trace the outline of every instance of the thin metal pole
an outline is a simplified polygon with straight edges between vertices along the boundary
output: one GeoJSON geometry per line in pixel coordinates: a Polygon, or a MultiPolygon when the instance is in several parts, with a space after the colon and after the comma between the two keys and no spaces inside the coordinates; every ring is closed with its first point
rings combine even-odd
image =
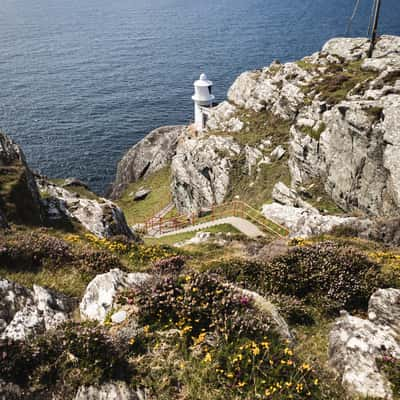
{"type": "Polygon", "coordinates": [[[379,20],[380,11],[381,5],[381,0],[375,0],[374,19],[371,36],[371,40],[368,56],[370,59],[372,56],[375,45],[379,20]]]}

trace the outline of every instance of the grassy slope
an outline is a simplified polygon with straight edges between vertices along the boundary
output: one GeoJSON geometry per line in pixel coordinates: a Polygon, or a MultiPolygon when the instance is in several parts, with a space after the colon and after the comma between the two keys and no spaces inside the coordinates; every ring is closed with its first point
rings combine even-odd
{"type": "Polygon", "coordinates": [[[137,223],[143,222],[151,217],[171,202],[170,183],[171,183],[170,168],[166,167],[158,171],[146,178],[130,184],[121,198],[116,203],[123,209],[129,225],[137,223]],[[151,189],[151,193],[143,200],[139,201],[134,201],[131,194],[139,190],[142,187],[151,189]]]}

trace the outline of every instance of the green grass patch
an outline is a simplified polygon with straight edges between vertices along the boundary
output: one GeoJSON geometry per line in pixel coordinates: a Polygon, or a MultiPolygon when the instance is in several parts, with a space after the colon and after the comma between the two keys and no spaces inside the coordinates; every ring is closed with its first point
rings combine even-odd
{"type": "Polygon", "coordinates": [[[171,178],[170,167],[166,167],[151,175],[134,183],[129,184],[122,197],[117,202],[125,214],[128,224],[132,225],[133,224],[143,222],[150,218],[171,202],[171,194],[170,190],[171,178]],[[138,201],[133,201],[133,195],[142,187],[143,187],[152,191],[144,200],[138,201]]]}
{"type": "Polygon", "coordinates": [[[274,185],[280,181],[290,186],[290,174],[288,164],[288,155],[285,155],[281,160],[275,161],[269,164],[264,164],[260,165],[260,172],[251,176],[243,173],[244,165],[244,155],[241,155],[238,159],[234,160],[234,165],[231,172],[230,181],[230,185],[227,196],[227,200],[230,201],[234,199],[238,196],[240,200],[245,202],[256,208],[260,207],[264,204],[272,202],[272,193],[274,185]]]}
{"type": "Polygon", "coordinates": [[[321,180],[315,179],[306,187],[307,191],[307,196],[302,196],[304,201],[306,201],[316,208],[322,213],[331,215],[340,214],[344,214],[344,210],[339,207],[326,192],[323,184],[321,180]]]}

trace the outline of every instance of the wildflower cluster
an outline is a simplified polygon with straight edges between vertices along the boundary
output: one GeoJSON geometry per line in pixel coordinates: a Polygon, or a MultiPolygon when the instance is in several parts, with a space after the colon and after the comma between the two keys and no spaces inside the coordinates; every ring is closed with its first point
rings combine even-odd
{"type": "Polygon", "coordinates": [[[186,338],[189,345],[204,332],[213,332],[218,336],[227,339],[232,336],[236,337],[245,336],[258,336],[269,329],[269,321],[254,317],[253,301],[238,291],[234,290],[225,284],[215,275],[204,273],[192,273],[187,275],[175,275],[159,276],[137,291],[126,292],[120,296],[119,302],[137,302],[140,310],[140,319],[143,324],[153,325],[154,329],[163,328],[161,329],[174,328],[178,329],[182,338],[186,338]]]}
{"type": "Polygon", "coordinates": [[[134,265],[143,265],[156,262],[163,259],[176,256],[179,254],[178,250],[172,248],[168,246],[158,245],[149,245],[139,244],[125,240],[119,236],[109,239],[99,238],[92,234],[86,234],[85,238],[88,242],[97,247],[119,255],[126,255],[130,263],[134,265]]]}
{"type": "Polygon", "coordinates": [[[142,265],[156,262],[163,259],[173,257],[179,255],[179,251],[168,246],[160,245],[137,245],[129,252],[128,257],[130,262],[135,265],[142,265]]]}
{"type": "Polygon", "coordinates": [[[85,239],[91,243],[92,244],[100,248],[105,249],[109,251],[114,253],[123,254],[127,253],[130,248],[130,247],[129,243],[123,243],[117,240],[109,240],[104,238],[100,238],[92,234],[85,234],[85,239]]]}
{"type": "Polygon", "coordinates": [[[13,270],[17,269],[24,270],[33,270],[44,267],[51,269],[55,269],[69,266],[85,274],[91,275],[106,272],[114,268],[124,268],[118,257],[107,251],[100,249],[94,249],[88,245],[74,246],[71,244],[79,241],[77,235],[69,235],[63,240],[41,232],[33,232],[31,233],[21,232],[10,236],[5,236],[0,238],[0,265],[13,270]]]}
{"type": "Polygon", "coordinates": [[[153,264],[152,268],[152,272],[156,274],[166,275],[169,274],[175,275],[176,274],[180,274],[182,271],[185,264],[185,258],[182,256],[175,256],[167,258],[158,261],[153,264]]]}
{"type": "Polygon", "coordinates": [[[239,395],[243,395],[247,398],[274,399],[302,399],[306,398],[315,399],[320,391],[316,375],[309,364],[300,362],[294,355],[293,351],[286,345],[270,335],[259,340],[251,340],[247,339],[227,345],[222,351],[217,349],[213,355],[209,355],[210,360],[215,356],[215,371],[219,382],[239,395]]]}

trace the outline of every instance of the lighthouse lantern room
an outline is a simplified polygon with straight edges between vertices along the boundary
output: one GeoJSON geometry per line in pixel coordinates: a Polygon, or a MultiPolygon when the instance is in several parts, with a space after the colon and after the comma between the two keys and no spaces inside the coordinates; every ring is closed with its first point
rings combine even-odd
{"type": "Polygon", "coordinates": [[[207,115],[203,109],[212,106],[215,97],[212,93],[213,82],[208,79],[205,73],[201,74],[199,80],[194,81],[194,95],[191,97],[194,102],[194,112],[195,120],[194,124],[197,131],[202,131],[206,125],[207,115]]]}

